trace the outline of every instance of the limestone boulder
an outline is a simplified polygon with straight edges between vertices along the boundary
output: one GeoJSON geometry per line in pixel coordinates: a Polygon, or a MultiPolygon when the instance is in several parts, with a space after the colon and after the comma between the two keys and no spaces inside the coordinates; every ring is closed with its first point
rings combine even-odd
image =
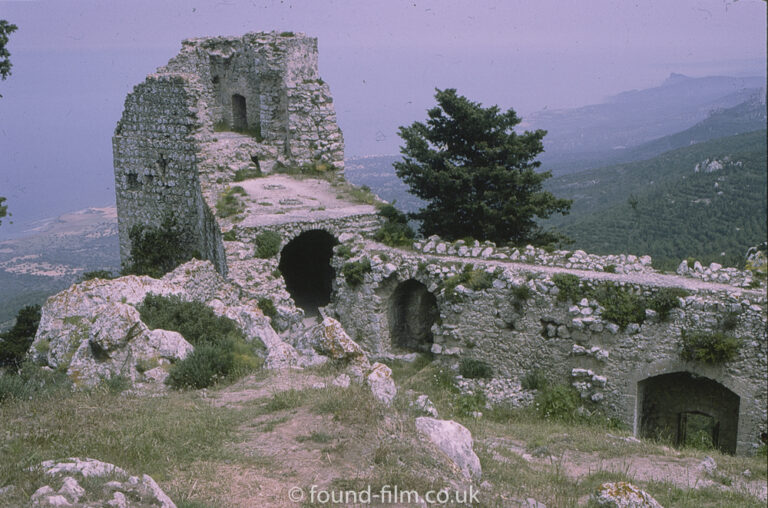
{"type": "Polygon", "coordinates": [[[396,386],[391,376],[392,372],[390,368],[384,364],[376,362],[373,366],[366,378],[366,382],[375,398],[387,405],[391,405],[397,392],[396,386]]]}
{"type": "Polygon", "coordinates": [[[628,482],[603,483],[592,496],[592,500],[597,506],[615,508],[664,508],[652,496],[638,487],[628,482]]]}
{"type": "Polygon", "coordinates": [[[446,455],[467,478],[479,478],[482,473],[480,461],[473,449],[473,440],[470,431],[460,424],[451,420],[441,420],[429,417],[418,417],[415,422],[417,430],[431,441],[440,451],[446,455]]]}
{"type": "Polygon", "coordinates": [[[338,321],[327,316],[313,331],[314,339],[314,347],[320,353],[333,359],[340,360],[354,360],[366,357],[365,351],[354,341],[350,338],[338,321]]]}
{"type": "Polygon", "coordinates": [[[176,508],[175,504],[150,476],[145,474],[140,476],[131,476],[125,470],[114,465],[90,458],[71,458],[60,461],[45,461],[39,465],[45,475],[52,477],[51,484],[62,484],[58,491],[49,485],[42,486],[32,494],[30,501],[33,506],[86,506],[79,501],[87,493],[89,501],[87,506],[105,506],[117,507],[140,506],[154,506],[164,508],[176,508]],[[79,484],[87,478],[87,489],[79,484]],[[60,479],[62,475],[68,475],[62,480],[60,479]]]}
{"type": "Polygon", "coordinates": [[[41,321],[29,355],[38,363],[66,370],[76,386],[93,386],[106,379],[121,375],[135,384],[148,383],[161,386],[171,363],[186,358],[195,348],[178,333],[166,330],[149,330],[142,320],[137,308],[149,294],[180,297],[184,300],[206,303],[216,314],[232,319],[241,328],[248,341],[265,344],[268,368],[292,367],[303,363],[293,347],[283,342],[270,325],[270,321],[252,300],[243,297],[239,287],[221,277],[210,262],[193,260],[177,268],[161,279],[147,277],[127,276],[112,280],[95,279],[77,284],[48,299],[42,310],[41,321]]]}

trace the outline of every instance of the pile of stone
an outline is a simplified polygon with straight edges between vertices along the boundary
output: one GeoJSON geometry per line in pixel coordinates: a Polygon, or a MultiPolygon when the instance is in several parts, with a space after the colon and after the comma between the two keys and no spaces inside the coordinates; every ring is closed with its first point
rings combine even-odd
{"type": "Polygon", "coordinates": [[[682,260],[676,271],[677,274],[710,282],[714,282],[728,284],[739,287],[750,288],[760,283],[750,271],[744,271],[730,267],[726,267],[714,262],[705,267],[698,261],[693,261],[692,267],[687,260],[682,260]]]}
{"type": "Polygon", "coordinates": [[[559,250],[550,252],[530,245],[523,248],[497,247],[494,243],[488,241],[467,243],[464,239],[453,242],[444,241],[434,234],[425,240],[414,242],[413,248],[423,253],[471,258],[504,260],[548,266],[595,271],[605,271],[619,273],[650,273],[655,271],[651,265],[653,259],[649,256],[639,256],[625,254],[601,256],[590,254],[580,250],[574,252],[559,250]]]}
{"type": "Polygon", "coordinates": [[[45,461],[39,465],[46,476],[51,476],[51,484],[42,486],[33,493],[29,501],[32,506],[52,506],[65,507],[69,506],[126,508],[130,506],[151,506],[165,508],[176,508],[174,503],[150,476],[145,474],[140,476],[131,476],[124,470],[115,465],[88,458],[70,458],[63,461],[45,461]],[[80,483],[87,484],[87,490],[80,483]],[[59,486],[58,490],[50,485],[59,486]],[[82,480],[88,479],[87,483],[82,480]]]}
{"type": "Polygon", "coordinates": [[[505,405],[513,407],[524,407],[529,405],[533,402],[534,394],[532,390],[523,389],[519,382],[510,378],[472,379],[465,378],[459,375],[456,379],[456,384],[461,393],[467,395],[473,395],[478,393],[482,393],[486,396],[488,406],[497,405],[505,405]]]}

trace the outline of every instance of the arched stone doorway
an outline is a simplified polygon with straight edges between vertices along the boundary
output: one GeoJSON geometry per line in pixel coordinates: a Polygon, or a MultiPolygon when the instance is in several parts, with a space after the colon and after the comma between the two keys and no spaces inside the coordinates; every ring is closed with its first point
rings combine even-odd
{"type": "Polygon", "coordinates": [[[231,100],[232,104],[233,130],[244,130],[248,128],[246,100],[242,95],[237,94],[233,94],[231,100]]]}
{"type": "Polygon", "coordinates": [[[439,315],[436,298],[423,284],[413,279],[410,279],[399,284],[396,288],[390,300],[388,317],[391,342],[393,347],[416,351],[429,351],[433,342],[431,328],[439,315]]]}
{"type": "Polygon", "coordinates": [[[736,453],[740,399],[737,394],[716,381],[687,372],[675,372],[651,377],[639,382],[638,386],[640,434],[645,437],[670,439],[677,446],[691,444],[695,441],[710,441],[716,448],[728,453],[736,453]]]}
{"type": "Polygon", "coordinates": [[[323,230],[311,230],[302,233],[284,246],[280,256],[279,268],[285,281],[287,289],[297,306],[303,309],[307,315],[318,315],[318,308],[330,303],[332,283],[336,273],[330,263],[333,253],[333,247],[339,242],[334,236],[323,230]]]}

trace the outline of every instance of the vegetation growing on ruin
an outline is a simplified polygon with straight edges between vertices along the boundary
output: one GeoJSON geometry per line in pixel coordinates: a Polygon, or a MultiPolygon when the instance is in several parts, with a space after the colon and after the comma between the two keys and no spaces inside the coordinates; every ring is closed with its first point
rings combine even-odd
{"type": "Polygon", "coordinates": [[[214,123],[213,128],[213,132],[235,132],[252,137],[258,142],[263,142],[263,137],[261,131],[261,127],[259,124],[242,128],[238,128],[232,127],[226,120],[221,120],[214,123]]]}
{"type": "Polygon", "coordinates": [[[681,336],[681,358],[688,361],[696,361],[712,365],[719,365],[736,359],[741,345],[741,339],[719,332],[689,331],[683,330],[681,336]]]}
{"type": "Polygon", "coordinates": [[[468,379],[476,379],[480,378],[485,379],[489,379],[493,377],[493,369],[488,363],[482,360],[467,357],[463,357],[459,363],[459,374],[468,379]]]}
{"type": "Polygon", "coordinates": [[[264,231],[256,236],[255,242],[256,244],[256,249],[255,253],[256,257],[263,259],[271,258],[275,256],[279,253],[282,242],[282,238],[277,232],[271,231],[264,231]]]}
{"type": "Polygon", "coordinates": [[[129,264],[123,268],[122,275],[147,275],[154,278],[159,278],[184,263],[196,257],[200,258],[200,253],[190,247],[181,229],[173,218],[167,216],[159,227],[137,224],[132,227],[129,233],[131,248],[131,255],[129,264]]]}
{"type": "Polygon", "coordinates": [[[348,285],[353,288],[358,286],[363,283],[365,274],[372,272],[372,267],[368,258],[364,258],[358,261],[350,262],[345,263],[342,268],[342,273],[348,285]]]}
{"type": "Polygon", "coordinates": [[[459,298],[459,294],[455,289],[460,285],[474,291],[481,291],[491,287],[494,279],[494,275],[482,269],[475,269],[473,264],[467,264],[460,273],[447,278],[443,282],[444,294],[449,301],[455,301],[459,298]]]}
{"type": "Polygon", "coordinates": [[[375,232],[374,237],[377,241],[381,242],[388,246],[399,247],[410,246],[414,238],[414,232],[408,224],[408,220],[406,215],[390,204],[386,204],[379,208],[378,215],[385,220],[384,224],[375,232]]]}
{"type": "Polygon", "coordinates": [[[552,280],[559,291],[556,299],[561,302],[578,302],[582,299],[596,300],[599,305],[603,307],[602,318],[619,325],[622,330],[630,323],[642,324],[646,318],[646,309],[651,309],[657,312],[660,320],[667,320],[672,310],[680,306],[679,299],[689,295],[689,292],[681,288],[660,288],[650,297],[636,294],[628,287],[616,285],[611,281],[600,282],[590,286],[582,283],[580,278],[571,274],[559,273],[552,276],[552,280]]]}
{"type": "Polygon", "coordinates": [[[174,388],[204,388],[228,379],[235,379],[261,366],[262,361],[256,354],[256,345],[247,343],[243,334],[231,319],[215,315],[212,309],[200,302],[186,302],[175,296],[164,296],[149,294],[138,308],[143,322],[151,329],[157,328],[179,332],[196,349],[183,360],[175,362],[170,369],[167,383],[174,388]]]}
{"type": "Polygon", "coordinates": [[[277,310],[271,298],[263,297],[259,299],[257,305],[264,315],[272,319],[277,318],[277,310]]]}
{"type": "Polygon", "coordinates": [[[264,175],[260,169],[256,167],[249,167],[236,170],[234,174],[233,181],[236,182],[241,182],[250,179],[263,177],[264,175]]]}
{"type": "Polygon", "coordinates": [[[218,215],[223,218],[239,214],[243,212],[245,208],[244,203],[240,200],[239,196],[245,196],[248,194],[242,186],[234,186],[229,188],[228,188],[220,195],[216,205],[218,215]]]}

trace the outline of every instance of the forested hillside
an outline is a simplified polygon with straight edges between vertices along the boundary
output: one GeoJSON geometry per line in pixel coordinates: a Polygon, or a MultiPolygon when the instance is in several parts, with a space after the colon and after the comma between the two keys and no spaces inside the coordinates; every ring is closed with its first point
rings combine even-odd
{"type": "Polygon", "coordinates": [[[570,216],[556,218],[549,222],[574,240],[573,247],[597,253],[622,252],[652,255],[659,264],[665,262],[668,267],[689,256],[730,265],[741,264],[746,249],[765,240],[768,233],[766,229],[766,130],[719,139],[672,151],[646,161],[612,166],[552,179],[547,187],[552,193],[575,200],[570,216]]]}

